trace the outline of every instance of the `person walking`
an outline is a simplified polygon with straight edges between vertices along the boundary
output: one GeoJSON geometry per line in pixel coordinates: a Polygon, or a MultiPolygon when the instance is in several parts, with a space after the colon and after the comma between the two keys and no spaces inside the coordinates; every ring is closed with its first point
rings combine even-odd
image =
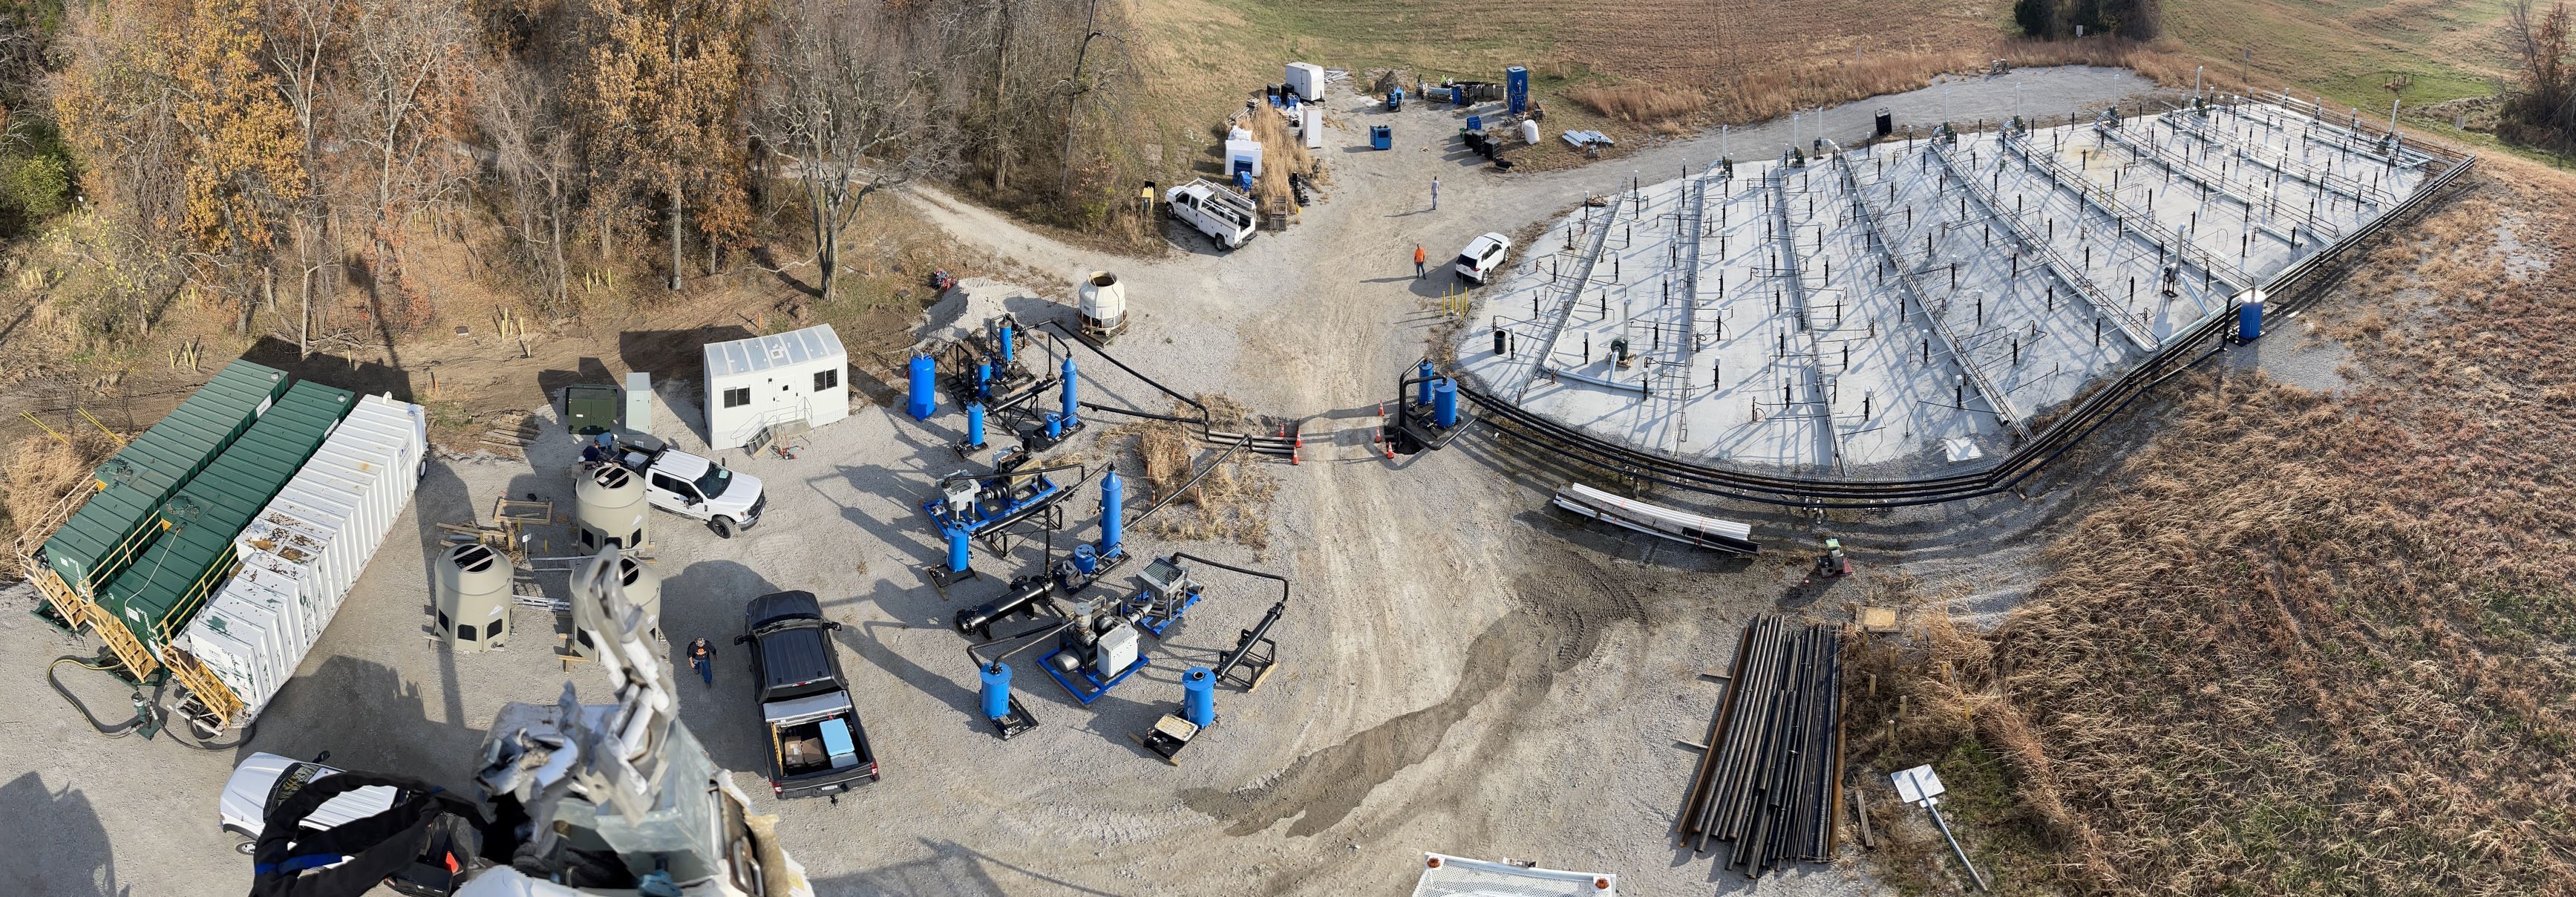
{"type": "Polygon", "coordinates": [[[1438,206],[1440,182],[1436,176],[1431,180],[1431,202],[1430,209],[1435,212],[1438,206]]]}
{"type": "Polygon", "coordinates": [[[701,675],[703,681],[707,687],[712,687],[712,663],[717,653],[707,638],[701,637],[693,640],[688,647],[687,654],[692,668],[701,675]]]}
{"type": "Polygon", "coordinates": [[[1417,244],[1413,254],[1413,260],[1416,267],[1417,280],[1426,278],[1426,267],[1427,255],[1422,245],[1417,244]]]}

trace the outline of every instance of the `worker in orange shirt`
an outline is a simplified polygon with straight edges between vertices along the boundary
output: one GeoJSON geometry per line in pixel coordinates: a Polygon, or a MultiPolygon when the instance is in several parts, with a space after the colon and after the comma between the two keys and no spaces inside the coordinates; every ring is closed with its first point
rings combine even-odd
{"type": "Polygon", "coordinates": [[[1413,255],[1413,260],[1416,267],[1417,279],[1422,279],[1428,275],[1426,266],[1427,256],[1423,246],[1417,243],[1413,255]]]}

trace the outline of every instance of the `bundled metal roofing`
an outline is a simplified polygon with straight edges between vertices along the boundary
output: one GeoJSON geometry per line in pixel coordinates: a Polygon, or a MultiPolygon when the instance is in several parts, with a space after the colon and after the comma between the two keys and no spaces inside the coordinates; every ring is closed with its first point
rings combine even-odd
{"type": "Polygon", "coordinates": [[[43,546],[46,563],[74,590],[86,594],[111,578],[134,557],[134,536],[157,517],[163,503],[249,429],[289,386],[286,374],[245,360],[232,362],[165,418],[130,443],[93,473],[93,495],[43,546]]]}
{"type": "Polygon", "coordinates": [[[707,344],[704,348],[705,377],[710,380],[722,376],[755,372],[775,367],[840,358],[847,353],[830,324],[811,327],[785,333],[707,344]]]}
{"type": "Polygon", "coordinates": [[[234,443],[161,507],[158,524],[164,531],[99,593],[99,603],[110,614],[118,617],[146,648],[157,652],[201,605],[233,564],[234,539],[309,458],[353,405],[353,393],[307,381],[296,383],[234,443]]]}

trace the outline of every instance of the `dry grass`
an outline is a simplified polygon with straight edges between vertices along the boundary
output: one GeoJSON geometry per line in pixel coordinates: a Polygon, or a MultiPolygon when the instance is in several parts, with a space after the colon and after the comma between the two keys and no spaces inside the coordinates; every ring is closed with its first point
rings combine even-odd
{"type": "Polygon", "coordinates": [[[1314,171],[1314,159],[1290,127],[1283,112],[1264,105],[1236,117],[1235,122],[1250,130],[1256,140],[1263,144],[1262,173],[1254,182],[1254,198],[1265,208],[1275,199],[1295,203],[1287,176],[1293,172],[1304,176],[1314,171]]]}
{"type": "Polygon", "coordinates": [[[2249,377],[2201,380],[2161,435],[2109,477],[2103,503],[2049,551],[2056,568],[2007,624],[1985,637],[1930,631],[1914,661],[1881,664],[1926,717],[1960,709],[1960,721],[1904,727],[1885,762],[1945,756],[1975,788],[1991,766],[2013,796],[1961,808],[1971,834],[2000,856],[2006,892],[2576,895],[2576,655],[2576,598],[2564,569],[2576,520],[2576,417],[2547,403],[2576,389],[2559,351],[2576,332],[2576,269],[2513,274],[2494,239],[2501,221],[2523,246],[2563,246],[2576,239],[2576,189],[2557,176],[2508,163],[2516,183],[2489,180],[2373,254],[2320,315],[2350,339],[2371,385],[2337,398],[2249,377]]]}
{"type": "MultiPolygon", "coordinates": [[[[1150,533],[1160,537],[1189,541],[1230,540],[1258,550],[1267,547],[1268,508],[1278,489],[1278,479],[1260,468],[1257,457],[1237,452],[1144,523],[1150,533]]],[[[1176,494],[1197,468],[1218,454],[1202,447],[1190,428],[1173,422],[1147,421],[1114,427],[1104,433],[1103,445],[1121,445],[1120,455],[1134,455],[1141,463],[1148,507],[1176,494]]],[[[1197,399],[1208,408],[1211,429],[1241,433],[1254,424],[1248,409],[1226,396],[1202,394],[1197,399]]],[[[1173,414],[1189,414],[1192,410],[1176,404],[1173,414]]]]}
{"type": "Polygon", "coordinates": [[[2015,66],[2090,65],[2124,67],[2168,85],[2188,85],[2197,62],[2176,46],[2142,44],[2126,40],[2044,41],[2012,39],[1979,44],[1975,48],[1891,53],[1863,57],[1810,60],[1740,70],[1712,77],[1705,87],[1674,86],[1663,82],[1643,82],[1570,90],[1566,96],[1605,117],[1636,124],[1674,123],[1700,126],[1758,121],[1814,106],[1826,106],[1924,87],[1940,74],[1983,72],[1993,59],[2005,59],[2015,66]]]}
{"type": "MultiPolygon", "coordinates": [[[[39,530],[36,525],[100,463],[117,450],[117,444],[96,432],[72,431],[69,444],[41,435],[22,438],[0,468],[0,526],[16,541],[31,545],[52,535],[50,528],[39,530]]],[[[16,578],[15,564],[0,565],[0,576],[16,578]]]]}

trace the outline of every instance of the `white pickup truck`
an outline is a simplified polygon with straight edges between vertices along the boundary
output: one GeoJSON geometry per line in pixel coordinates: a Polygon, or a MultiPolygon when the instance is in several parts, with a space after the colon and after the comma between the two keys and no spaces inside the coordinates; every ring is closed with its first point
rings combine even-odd
{"type": "Polygon", "coordinates": [[[1253,201],[1230,187],[1202,178],[1171,188],[1166,195],[1166,214],[1185,222],[1208,237],[1223,249],[1239,248],[1256,236],[1259,217],[1253,201]]]}
{"type": "Polygon", "coordinates": [[[646,499],[652,506],[689,518],[704,521],[719,538],[728,538],[757,524],[767,502],[762,482],[752,474],[732,471],[699,456],[668,447],[649,437],[631,437],[617,446],[614,460],[644,478],[646,499]]]}

